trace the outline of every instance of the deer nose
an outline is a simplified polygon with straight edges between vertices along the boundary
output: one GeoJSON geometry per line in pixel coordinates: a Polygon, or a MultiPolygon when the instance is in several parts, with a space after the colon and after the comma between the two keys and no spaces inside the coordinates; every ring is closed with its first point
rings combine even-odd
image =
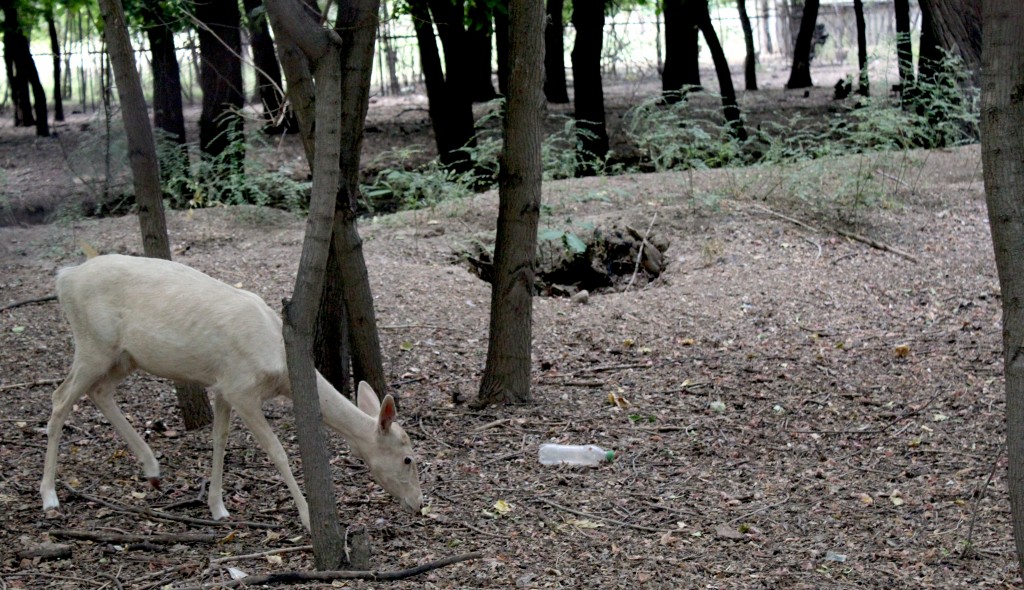
{"type": "Polygon", "coordinates": [[[422,495],[412,500],[408,499],[403,499],[401,502],[402,508],[407,512],[415,515],[420,514],[422,503],[422,495]]]}

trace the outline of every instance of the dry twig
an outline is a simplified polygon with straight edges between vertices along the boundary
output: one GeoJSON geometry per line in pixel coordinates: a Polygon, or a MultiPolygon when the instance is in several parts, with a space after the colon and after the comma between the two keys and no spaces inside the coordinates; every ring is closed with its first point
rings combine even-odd
{"type": "Polygon", "coordinates": [[[480,558],[484,555],[478,551],[461,555],[449,557],[406,569],[391,571],[370,571],[364,570],[342,571],[296,571],[254,576],[250,576],[237,580],[191,586],[174,586],[171,590],[205,590],[215,588],[234,588],[242,586],[248,587],[256,585],[290,583],[309,581],[329,582],[334,580],[351,579],[361,579],[378,581],[407,579],[435,569],[461,562],[480,558]]]}
{"type": "Polygon", "coordinates": [[[26,305],[56,301],[57,299],[56,295],[49,295],[44,297],[34,298],[12,302],[12,303],[0,306],[0,312],[26,305]]]}

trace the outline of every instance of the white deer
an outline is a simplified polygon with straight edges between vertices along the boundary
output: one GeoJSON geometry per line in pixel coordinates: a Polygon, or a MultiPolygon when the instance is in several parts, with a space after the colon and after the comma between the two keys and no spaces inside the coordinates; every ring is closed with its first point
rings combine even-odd
{"type": "MultiPolygon", "coordinates": [[[[208,503],[214,519],[229,516],[223,501],[223,462],[231,411],[235,409],[277,468],[296,502],[302,523],[309,529],[308,506],[290,468],[287,454],[262,413],[262,402],[278,395],[291,396],[280,318],[257,295],[228,285],[186,266],[165,260],[105,254],[59,272],[56,283],[58,297],[74,334],[74,361],[68,378],[53,392],[52,413],[47,426],[48,442],[40,490],[44,510],[59,507],[55,481],[62,426],[76,401],[87,395],[130,446],[154,488],[159,484],[159,465],[150,447],[128,422],[112,398],[117,384],[137,367],[160,377],[206,386],[214,398],[213,456],[208,503]]],[[[410,513],[419,513],[422,497],[416,463],[408,435],[393,421],[396,415],[395,400],[388,394],[381,403],[369,385],[360,382],[355,406],[317,373],[317,390],[324,422],[347,439],[354,453],[365,461],[373,478],[410,513]]]]}

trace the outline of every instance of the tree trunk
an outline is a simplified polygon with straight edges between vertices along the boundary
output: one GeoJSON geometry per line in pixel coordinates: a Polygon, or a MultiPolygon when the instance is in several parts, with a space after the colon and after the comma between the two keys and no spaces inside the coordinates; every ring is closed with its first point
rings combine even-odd
{"type": "Polygon", "coordinates": [[[792,89],[808,88],[813,86],[810,71],[810,57],[813,37],[819,5],[819,0],[806,0],[801,18],[799,31],[794,45],[792,70],[785,88],[792,89]]]}
{"type": "Polygon", "coordinates": [[[712,22],[708,8],[708,0],[695,0],[694,7],[696,8],[695,17],[699,28],[703,34],[713,59],[720,87],[720,91],[723,107],[723,113],[732,134],[743,142],[747,139],[747,133],[743,124],[739,109],[728,63],[712,22]]]}
{"type": "Polygon", "coordinates": [[[313,358],[315,367],[327,381],[345,396],[351,398],[354,390],[351,380],[351,365],[349,361],[350,351],[348,343],[347,316],[341,275],[336,250],[332,247],[329,252],[320,305],[315,323],[313,338],[313,358]]]}
{"type": "Polygon", "coordinates": [[[504,122],[504,142],[499,179],[499,213],[495,246],[495,276],[492,288],[490,324],[487,360],[476,405],[499,403],[524,403],[530,401],[532,299],[541,193],[542,164],[541,159],[541,115],[544,104],[542,89],[543,21],[545,13],[542,0],[512,0],[509,4],[509,90],[504,122]]]}
{"type": "MultiPolygon", "coordinates": [[[[195,0],[195,15],[202,25],[198,31],[201,60],[200,71],[200,82],[203,92],[203,103],[200,121],[200,149],[205,156],[213,158],[222,155],[234,141],[240,140],[243,127],[241,112],[244,101],[244,95],[241,68],[241,58],[240,14],[236,3],[224,3],[213,0],[195,0]]],[[[244,153],[233,150],[230,161],[219,160],[226,168],[223,173],[240,172],[244,153]]]]}
{"type": "Polygon", "coordinates": [[[280,66],[274,49],[274,45],[266,18],[259,11],[263,4],[262,0],[244,0],[244,7],[246,11],[257,84],[257,93],[259,101],[263,108],[264,132],[270,135],[298,133],[298,123],[293,110],[287,107],[283,99],[283,85],[280,66]]]}
{"type": "Polygon", "coordinates": [[[574,100],[578,147],[577,152],[577,174],[581,176],[595,175],[603,164],[609,149],[609,140],[606,129],[601,70],[601,57],[605,16],[605,0],[593,0],[588,2],[576,2],[573,7],[572,22],[576,30],[575,44],[571,55],[574,83],[574,100]]]}
{"type": "Polygon", "coordinates": [[[544,93],[548,102],[559,104],[569,103],[564,60],[564,27],[563,14],[564,0],[548,0],[546,6],[547,17],[545,25],[544,93]]]}
{"type": "Polygon", "coordinates": [[[466,32],[466,39],[468,91],[473,102],[485,102],[495,99],[498,95],[494,88],[492,80],[492,40],[493,32],[491,7],[483,2],[471,2],[467,12],[468,20],[468,28],[466,32]]]}
{"type": "Polygon", "coordinates": [[[854,0],[853,4],[856,23],[858,50],[858,57],[859,79],[857,93],[863,96],[870,96],[867,55],[866,26],[863,5],[863,0],[854,0]]]}
{"type": "Polygon", "coordinates": [[[919,84],[931,84],[935,82],[942,61],[944,57],[943,52],[939,46],[932,17],[929,11],[922,4],[921,8],[921,35],[920,39],[917,77],[919,84]]]}
{"type": "MultiPolygon", "coordinates": [[[[341,178],[334,216],[332,246],[338,267],[328,269],[339,274],[347,317],[348,347],[351,354],[353,382],[366,381],[382,400],[388,392],[376,322],[373,298],[357,225],[356,207],[359,193],[360,157],[366,116],[368,109],[379,0],[362,0],[341,4],[349,10],[339,10],[339,32],[344,46],[341,81],[342,103],[340,170],[341,178]]],[[[397,402],[397,393],[390,392],[397,402]]]]}
{"type": "Polygon", "coordinates": [[[452,79],[445,78],[431,24],[431,15],[426,0],[409,0],[408,4],[419,46],[421,62],[428,98],[428,107],[440,160],[446,167],[462,172],[471,170],[472,162],[465,148],[475,144],[474,137],[472,105],[465,94],[452,79]]]}
{"type": "Polygon", "coordinates": [[[930,14],[931,27],[939,46],[963,59],[966,67],[972,74],[971,83],[977,85],[980,78],[982,34],[981,21],[981,10],[982,0],[919,0],[921,12],[930,14]]]}
{"type": "Polygon", "coordinates": [[[301,7],[297,1],[267,0],[266,6],[277,37],[301,49],[312,63],[316,86],[315,109],[315,136],[312,195],[301,257],[293,297],[284,308],[284,335],[305,484],[309,502],[311,533],[317,570],[334,569],[345,562],[344,538],[339,524],[324,435],[311,347],[316,316],[321,297],[331,238],[331,226],[340,182],[341,120],[342,116],[340,39],[320,27],[301,7]]]}
{"type": "Polygon", "coordinates": [[[5,61],[12,90],[12,100],[15,110],[15,124],[22,126],[36,126],[36,135],[42,137],[49,136],[48,112],[45,93],[32,57],[29,41],[25,33],[13,0],[0,0],[0,9],[4,14],[4,41],[5,61]],[[31,91],[31,102],[29,98],[31,91]]]}
{"type": "Polygon", "coordinates": [[[64,121],[63,99],[62,92],[62,58],[61,49],[52,7],[49,7],[45,15],[51,48],[54,86],[53,85],[54,115],[55,121],[64,121]]]}
{"type": "MultiPolygon", "coordinates": [[[[136,200],[143,241],[143,251],[146,256],[170,260],[171,254],[163,206],[159,164],[141,83],[139,78],[120,0],[100,0],[100,7],[104,22],[104,32],[112,69],[115,77],[129,152],[136,200]]],[[[204,389],[198,386],[177,384],[176,393],[179,409],[187,430],[194,430],[212,422],[212,410],[204,389]]]]}
{"type": "Polygon", "coordinates": [[[987,205],[1001,292],[1002,305],[1009,493],[1018,567],[1024,572],[1024,210],[1021,206],[1021,196],[1024,192],[1024,106],[1020,89],[1024,87],[1024,46],[1020,42],[1020,33],[1024,28],[1024,15],[1017,0],[988,0],[983,3],[984,32],[981,75],[981,121],[982,155],[987,205]]]}
{"type": "Polygon", "coordinates": [[[744,77],[746,90],[757,90],[756,71],[756,55],[752,28],[746,8],[746,0],[737,0],[738,10],[744,37],[746,52],[744,67],[744,77]]]}
{"type": "Polygon", "coordinates": [[[911,46],[910,15],[910,9],[909,0],[894,0],[896,36],[896,50],[898,70],[901,89],[906,90],[914,84],[913,61],[911,46]]]}
{"type": "Polygon", "coordinates": [[[760,0],[760,20],[762,24],[762,31],[764,39],[764,51],[768,54],[773,54],[774,52],[771,33],[768,16],[769,12],[769,0],[760,0]]]}
{"type": "Polygon", "coordinates": [[[174,32],[158,3],[154,3],[144,8],[143,17],[151,53],[151,64],[153,75],[153,117],[155,127],[163,132],[165,138],[177,144],[184,145],[187,139],[183,112],[182,93],[180,70],[174,43],[174,32]]]}
{"type": "Polygon", "coordinates": [[[698,0],[663,0],[663,11],[665,22],[665,62],[662,78],[663,99],[670,104],[683,99],[687,91],[700,89],[701,85],[698,58],[699,58],[699,30],[693,17],[694,12],[699,9],[698,0]]]}

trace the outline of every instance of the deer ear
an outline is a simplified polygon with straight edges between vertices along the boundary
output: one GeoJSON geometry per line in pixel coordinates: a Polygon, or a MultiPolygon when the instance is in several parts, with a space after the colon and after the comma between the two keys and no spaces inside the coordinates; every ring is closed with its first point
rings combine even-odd
{"type": "Polygon", "coordinates": [[[381,406],[378,398],[372,387],[364,381],[360,381],[357,388],[357,405],[363,412],[371,416],[378,416],[381,406]]]}
{"type": "Polygon", "coordinates": [[[397,413],[394,398],[389,394],[387,394],[382,402],[378,418],[379,428],[382,433],[387,433],[397,413]]]}

